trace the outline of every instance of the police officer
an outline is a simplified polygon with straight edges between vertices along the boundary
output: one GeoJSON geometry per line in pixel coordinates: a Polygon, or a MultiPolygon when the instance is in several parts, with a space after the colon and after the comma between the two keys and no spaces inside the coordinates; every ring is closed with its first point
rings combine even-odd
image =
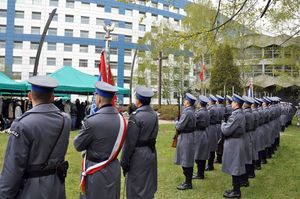
{"type": "Polygon", "coordinates": [[[10,198],[31,199],[48,199],[53,198],[62,199],[66,199],[64,181],[67,171],[68,163],[64,160],[68,146],[71,121],[69,117],[63,113],[52,103],[54,100],[54,89],[58,84],[56,80],[47,76],[34,76],[27,81],[31,84],[31,91],[28,95],[30,101],[32,101],[33,107],[30,111],[25,112],[22,116],[14,120],[8,133],[10,134],[5,157],[3,163],[3,169],[0,178],[0,198],[6,199],[10,198]]]}
{"type": "Polygon", "coordinates": [[[226,98],[225,115],[224,113],[224,117],[226,123],[228,119],[229,118],[233,111],[231,104],[232,102],[232,96],[231,98],[228,94],[226,97],[226,98]]]}
{"type": "MultiPolygon", "coordinates": [[[[254,119],[254,128],[253,132],[251,136],[253,141],[253,158],[252,165],[253,163],[255,170],[257,167],[257,165],[256,164],[259,158],[258,155],[258,151],[260,139],[259,128],[259,120],[260,118],[259,113],[257,107],[258,109],[259,102],[253,98],[252,97],[253,103],[251,107],[252,111],[252,112],[254,119]]],[[[254,172],[254,169],[253,170],[254,172]]]]}
{"type": "Polygon", "coordinates": [[[215,152],[217,148],[218,136],[217,138],[218,131],[217,127],[218,119],[218,113],[216,105],[216,101],[217,101],[216,97],[212,95],[210,95],[208,109],[210,117],[210,125],[208,129],[208,136],[210,153],[206,170],[209,171],[210,171],[214,170],[214,166],[215,152]]]}
{"type": "Polygon", "coordinates": [[[264,130],[262,126],[264,123],[264,115],[261,105],[262,105],[262,101],[260,99],[256,98],[255,97],[255,102],[253,108],[255,113],[255,108],[256,110],[256,117],[258,117],[258,119],[256,131],[256,149],[258,154],[258,158],[255,164],[255,169],[257,170],[261,170],[261,161],[263,157],[264,143],[264,130]]]}
{"type": "Polygon", "coordinates": [[[175,122],[175,127],[179,134],[176,149],[175,160],[175,164],[182,166],[183,172],[185,176],[185,182],[184,182],[177,186],[177,190],[183,190],[192,189],[192,180],[194,160],[194,133],[196,126],[196,121],[194,113],[195,109],[194,110],[194,105],[197,99],[190,93],[186,93],[184,102],[183,104],[184,108],[181,115],[179,121],[175,122]]]}
{"type": "Polygon", "coordinates": [[[223,144],[221,128],[221,123],[223,119],[224,121],[225,113],[225,108],[223,104],[224,98],[222,96],[218,95],[216,95],[217,101],[218,121],[217,119],[217,135],[218,141],[216,153],[217,155],[215,163],[220,163],[221,165],[222,161],[223,145],[223,144]]]}
{"type": "Polygon", "coordinates": [[[210,123],[209,120],[209,114],[206,108],[207,103],[210,102],[208,98],[202,95],[199,96],[199,101],[200,109],[196,111],[195,110],[196,125],[196,129],[194,133],[194,137],[195,153],[194,158],[197,165],[198,170],[196,175],[193,176],[193,179],[204,179],[204,175],[206,160],[208,160],[209,154],[208,136],[207,133],[208,127],[210,123]]]}
{"type": "Polygon", "coordinates": [[[116,141],[119,136],[119,132],[124,132],[124,124],[121,119],[122,117],[118,112],[116,108],[112,106],[112,101],[117,90],[115,87],[104,82],[96,82],[96,104],[98,108],[97,112],[85,118],[83,125],[79,133],[74,140],[74,146],[77,151],[85,151],[83,167],[83,177],[85,177],[85,182],[86,186],[82,190],[85,194],[80,198],[95,199],[100,197],[118,199],[120,196],[120,165],[118,159],[116,158],[117,152],[115,158],[111,158],[112,152],[117,143],[116,141]],[[109,162],[105,167],[98,171],[89,173],[91,174],[89,175],[84,174],[93,166],[98,168],[99,163],[101,163],[108,160],[109,162]]]}
{"type": "Polygon", "coordinates": [[[133,112],[129,119],[128,126],[127,136],[123,150],[121,160],[121,164],[126,178],[126,193],[128,199],[153,199],[154,195],[157,190],[157,155],[155,147],[158,130],[159,127],[157,113],[150,107],[151,98],[154,94],[152,89],[144,87],[136,87],[136,101],[135,103],[137,110],[133,112]]]}
{"type": "Polygon", "coordinates": [[[270,135],[269,123],[270,119],[269,114],[269,109],[268,104],[271,102],[265,97],[264,96],[261,100],[263,101],[262,106],[264,121],[263,127],[263,131],[264,137],[263,135],[264,141],[264,150],[262,150],[262,158],[261,163],[263,164],[267,164],[267,157],[269,141],[269,133],[270,135]]]}
{"type": "Polygon", "coordinates": [[[241,196],[240,185],[241,181],[241,177],[245,172],[245,150],[244,139],[243,137],[245,133],[245,128],[246,124],[245,117],[243,110],[241,109],[244,101],[244,99],[234,93],[232,105],[233,111],[227,122],[222,123],[221,128],[223,134],[225,138],[224,147],[224,151],[222,161],[222,171],[232,176],[232,181],[233,189],[224,192],[223,196],[226,198],[240,198],[241,196]]]}

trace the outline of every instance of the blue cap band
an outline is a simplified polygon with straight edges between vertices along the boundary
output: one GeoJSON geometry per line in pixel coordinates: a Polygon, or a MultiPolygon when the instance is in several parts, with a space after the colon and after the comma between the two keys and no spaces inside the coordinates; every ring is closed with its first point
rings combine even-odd
{"type": "Polygon", "coordinates": [[[136,94],[137,99],[141,100],[142,101],[149,100],[152,98],[150,97],[146,97],[142,96],[137,93],[136,94]]]}
{"type": "Polygon", "coordinates": [[[189,101],[191,105],[194,105],[195,101],[196,100],[190,99],[190,98],[186,96],[185,99],[189,101]]]}
{"type": "Polygon", "coordinates": [[[54,88],[43,87],[31,84],[31,91],[41,93],[50,93],[54,91],[54,88]]]}
{"type": "Polygon", "coordinates": [[[116,94],[113,92],[108,92],[98,89],[96,89],[96,93],[99,95],[103,97],[111,98],[116,94]]]}

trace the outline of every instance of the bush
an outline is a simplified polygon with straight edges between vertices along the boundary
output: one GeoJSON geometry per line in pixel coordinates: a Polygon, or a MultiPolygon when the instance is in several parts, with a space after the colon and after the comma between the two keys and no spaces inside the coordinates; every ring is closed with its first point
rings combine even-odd
{"type": "Polygon", "coordinates": [[[160,117],[158,118],[165,120],[173,120],[177,119],[178,111],[178,107],[175,105],[162,105],[160,109],[158,106],[154,106],[154,110],[158,111],[160,113],[160,117]]]}

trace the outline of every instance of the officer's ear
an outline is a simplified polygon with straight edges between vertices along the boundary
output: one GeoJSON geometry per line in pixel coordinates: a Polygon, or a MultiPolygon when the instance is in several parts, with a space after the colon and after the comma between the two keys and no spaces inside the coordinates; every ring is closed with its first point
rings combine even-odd
{"type": "Polygon", "coordinates": [[[55,93],[52,93],[50,98],[50,102],[53,102],[55,97],[54,94],[55,93]]]}
{"type": "Polygon", "coordinates": [[[31,91],[27,93],[29,94],[28,95],[29,101],[32,101],[32,95],[31,91]]]}

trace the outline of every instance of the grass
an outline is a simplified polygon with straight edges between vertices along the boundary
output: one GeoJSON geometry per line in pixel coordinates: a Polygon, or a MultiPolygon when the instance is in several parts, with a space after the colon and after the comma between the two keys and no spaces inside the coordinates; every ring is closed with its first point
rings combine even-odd
{"type": "MultiPolygon", "coordinates": [[[[287,130],[281,137],[281,146],[273,158],[269,160],[267,165],[264,165],[262,170],[256,172],[257,177],[250,180],[250,187],[246,188],[242,188],[242,196],[246,199],[300,199],[300,128],[296,126],[290,126],[287,130]]],[[[206,173],[206,179],[203,181],[193,181],[194,190],[184,191],[180,191],[176,190],[176,186],[184,180],[181,168],[173,164],[173,161],[175,149],[170,147],[174,131],[173,125],[168,124],[164,124],[160,126],[157,146],[158,154],[158,191],[155,198],[160,199],[217,199],[222,198],[223,191],[231,187],[231,177],[225,174],[220,171],[220,165],[215,166],[216,170],[206,173]]],[[[79,185],[81,158],[80,154],[74,150],[73,143],[73,139],[78,132],[71,132],[69,148],[66,157],[70,164],[70,167],[66,181],[67,199],[77,199],[79,194],[79,185]]],[[[0,134],[0,166],[1,166],[6,147],[7,135],[0,134]]],[[[122,176],[122,186],[124,180],[122,176]]]]}

